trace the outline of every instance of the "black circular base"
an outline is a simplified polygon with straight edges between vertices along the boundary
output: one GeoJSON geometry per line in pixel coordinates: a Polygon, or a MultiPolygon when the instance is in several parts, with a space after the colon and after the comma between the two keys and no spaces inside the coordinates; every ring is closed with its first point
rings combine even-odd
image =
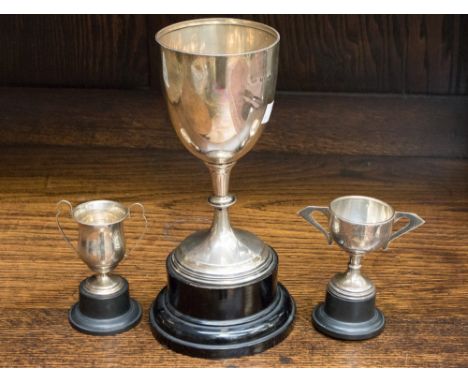
{"type": "Polygon", "coordinates": [[[107,335],[112,335],[126,331],[135,326],[140,321],[142,314],[142,309],[139,303],[129,296],[128,284],[125,279],[125,284],[123,288],[114,294],[104,296],[91,294],[83,288],[84,280],[80,285],[80,301],[74,304],[69,312],[69,321],[72,326],[83,333],[102,336],[107,335]]]}
{"type": "Polygon", "coordinates": [[[315,307],[312,316],[312,320],[315,328],[319,331],[334,338],[346,340],[362,340],[375,337],[383,331],[385,323],[385,319],[381,311],[374,307],[371,317],[368,320],[359,322],[351,322],[339,320],[329,315],[326,308],[325,303],[321,303],[315,307]]]}
{"type": "Polygon", "coordinates": [[[171,305],[167,288],[162,289],[150,309],[150,322],[154,335],[162,342],[175,351],[192,356],[211,358],[223,358],[236,357],[258,353],[277,344],[287,336],[292,326],[295,313],[295,305],[293,299],[281,284],[277,284],[276,292],[273,300],[268,307],[255,314],[241,318],[224,320],[212,320],[197,318],[184,314],[177,310],[171,305]]]}

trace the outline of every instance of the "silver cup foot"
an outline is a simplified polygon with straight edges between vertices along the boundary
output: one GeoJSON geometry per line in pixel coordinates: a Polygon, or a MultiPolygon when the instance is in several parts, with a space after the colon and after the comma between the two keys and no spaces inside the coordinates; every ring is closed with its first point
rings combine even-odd
{"type": "Polygon", "coordinates": [[[100,274],[98,275],[94,275],[85,279],[84,287],[90,294],[107,295],[111,295],[116,293],[123,288],[125,284],[124,280],[121,276],[112,274],[100,274]]]}

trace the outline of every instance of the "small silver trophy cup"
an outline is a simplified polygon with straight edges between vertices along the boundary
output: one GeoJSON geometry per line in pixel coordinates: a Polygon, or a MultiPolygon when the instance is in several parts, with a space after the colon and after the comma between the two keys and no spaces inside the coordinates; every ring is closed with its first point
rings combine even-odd
{"type": "Polygon", "coordinates": [[[328,243],[335,242],[349,254],[350,258],[347,272],[335,274],[328,285],[325,302],[320,304],[314,309],[312,318],[315,327],[320,331],[330,336],[341,339],[356,340],[371,338],[379,334],[384,328],[385,320],[381,311],[375,307],[376,290],[372,282],[360,272],[362,257],[369,252],[381,249],[387,249],[390,242],[424,224],[424,220],[412,213],[394,211],[392,207],[386,203],[374,198],[362,196],[345,196],[333,200],[328,207],[308,206],[298,212],[301,216],[324,234],[328,243]],[[329,231],[323,228],[312,216],[314,212],[320,212],[328,218],[329,231]],[[393,224],[403,218],[409,220],[408,224],[396,232],[392,232],[393,224]]]}
{"type": "Polygon", "coordinates": [[[129,288],[127,280],[121,276],[109,273],[127,256],[127,251],[124,230],[124,222],[130,215],[131,208],[136,207],[141,208],[145,227],[137,242],[141,240],[148,227],[143,205],[135,203],[128,208],[117,202],[105,200],[100,200],[85,202],[73,208],[69,201],[63,200],[57,204],[57,225],[63,236],[70,246],[95,274],[81,282],[79,288],[80,301],[73,305],[69,313],[69,321],[73,327],[88,334],[103,335],[115,334],[128,330],[137,324],[141,317],[142,312],[140,304],[129,296],[129,288]],[[78,239],[76,247],[63,231],[59,220],[62,205],[68,206],[71,217],[78,225],[78,239]]]}
{"type": "Polygon", "coordinates": [[[286,336],[293,320],[295,310],[294,303],[286,289],[276,281],[278,258],[275,251],[252,233],[231,227],[227,209],[234,204],[236,199],[228,190],[231,170],[237,161],[253,148],[267,123],[274,103],[279,47],[279,33],[272,28],[260,23],[244,20],[212,18],[187,21],[168,26],[157,33],[156,38],[161,47],[163,88],[172,125],[184,146],[196,157],[204,161],[210,172],[214,191],[207,201],[214,209],[214,218],[211,228],[191,234],[169,255],[167,261],[168,285],[157,297],[150,312],[150,321],[156,336],[173,349],[191,355],[217,358],[256,353],[276,344],[286,336]]]}

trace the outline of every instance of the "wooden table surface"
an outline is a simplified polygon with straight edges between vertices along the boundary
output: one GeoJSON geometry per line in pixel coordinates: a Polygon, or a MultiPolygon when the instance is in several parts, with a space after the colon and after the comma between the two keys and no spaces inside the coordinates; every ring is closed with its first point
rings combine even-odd
{"type": "MultiPolygon", "coordinates": [[[[170,351],[153,338],[148,321],[148,309],[156,294],[165,284],[165,257],[187,234],[210,224],[211,212],[206,200],[211,188],[208,172],[204,165],[184,151],[57,147],[51,146],[27,147],[11,146],[0,149],[0,366],[118,366],[123,367],[244,366],[293,366],[300,367],[323,366],[468,366],[468,244],[466,238],[468,223],[468,164],[467,160],[416,158],[342,156],[305,156],[284,153],[252,152],[240,161],[233,171],[231,188],[239,200],[230,210],[233,225],[252,231],[277,250],[280,257],[279,279],[289,289],[297,304],[297,314],[293,331],[281,344],[255,356],[223,360],[207,360],[188,357],[170,351]],[[325,337],[312,328],[310,317],[312,307],[323,299],[326,283],[334,273],[346,269],[347,257],[336,245],[327,246],[322,235],[295,214],[307,204],[325,205],[335,197],[347,194],[363,194],[383,199],[399,210],[418,213],[428,223],[394,243],[389,251],[373,253],[364,260],[363,272],[375,282],[378,291],[377,303],[386,316],[387,324],[383,333],[375,339],[359,342],[342,342],[325,337]],[[72,329],[67,320],[68,309],[78,298],[78,283],[91,273],[60,236],[55,221],[55,203],[64,198],[74,203],[108,197],[125,203],[142,202],[146,207],[150,228],[141,245],[116,271],[129,279],[132,295],[140,301],[145,311],[141,323],[131,331],[111,337],[95,337],[82,334],[72,329]]],[[[133,241],[142,225],[136,217],[127,223],[128,243],[133,241]]],[[[76,237],[74,222],[63,219],[71,237],[76,237]]]]}

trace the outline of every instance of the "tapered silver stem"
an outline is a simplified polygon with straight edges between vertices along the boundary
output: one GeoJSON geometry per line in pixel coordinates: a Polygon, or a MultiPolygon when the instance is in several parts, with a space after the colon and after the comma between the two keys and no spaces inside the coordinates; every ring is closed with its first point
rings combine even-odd
{"type": "Polygon", "coordinates": [[[122,277],[117,275],[106,273],[99,273],[87,278],[84,283],[84,289],[93,294],[104,295],[112,294],[119,290],[124,286],[124,282],[122,277]]]}
{"type": "Polygon", "coordinates": [[[348,266],[350,272],[360,273],[361,263],[362,255],[354,254],[350,254],[350,258],[348,266]]]}
{"type": "Polygon", "coordinates": [[[230,225],[228,207],[235,203],[235,196],[229,193],[229,175],[235,162],[223,164],[216,164],[206,163],[212,177],[213,195],[208,198],[208,202],[214,209],[213,221],[210,229],[198,231],[188,237],[176,248],[171,257],[171,261],[175,270],[185,277],[197,282],[201,280],[205,283],[211,283],[227,285],[241,284],[260,277],[270,271],[275,266],[274,255],[270,248],[254,235],[242,230],[234,228],[230,225]]]}
{"type": "Polygon", "coordinates": [[[210,237],[215,237],[219,240],[227,239],[227,235],[234,237],[234,233],[230,224],[229,218],[228,207],[235,203],[235,196],[229,193],[229,183],[231,170],[235,164],[235,162],[231,163],[218,165],[219,164],[214,164],[206,163],[207,167],[209,168],[213,187],[213,195],[208,198],[208,203],[214,207],[214,213],[213,222],[210,231],[210,237]]]}
{"type": "Polygon", "coordinates": [[[214,213],[213,222],[210,231],[210,236],[215,236],[222,240],[227,238],[226,234],[235,236],[229,220],[229,214],[227,208],[215,208],[214,213]]]}
{"type": "Polygon", "coordinates": [[[375,294],[375,288],[371,281],[361,273],[361,262],[363,254],[349,253],[350,259],[349,258],[348,268],[346,272],[336,274],[329,283],[328,288],[336,295],[351,299],[355,299],[357,300],[367,298],[375,294]]]}
{"type": "Polygon", "coordinates": [[[231,170],[236,162],[233,162],[225,164],[216,164],[206,163],[211,175],[212,181],[213,191],[213,195],[208,198],[208,202],[215,208],[226,208],[234,204],[236,200],[234,195],[229,194],[229,183],[231,170]]]}

